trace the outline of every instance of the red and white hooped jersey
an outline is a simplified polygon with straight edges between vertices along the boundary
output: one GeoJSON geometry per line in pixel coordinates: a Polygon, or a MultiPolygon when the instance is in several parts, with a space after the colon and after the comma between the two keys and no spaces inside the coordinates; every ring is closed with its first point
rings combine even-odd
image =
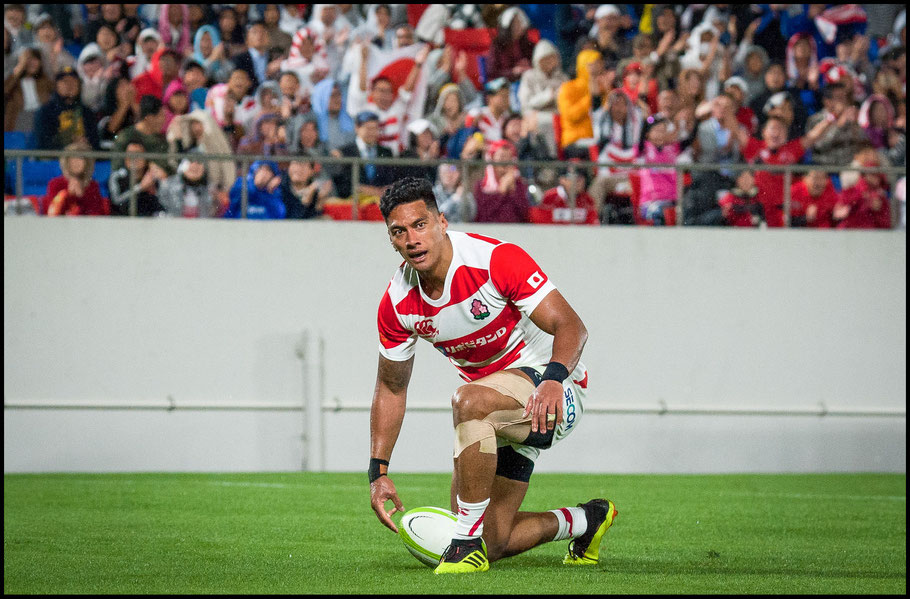
{"type": "Polygon", "coordinates": [[[423,337],[451,361],[465,380],[472,381],[506,368],[544,365],[551,360],[553,338],[535,325],[528,316],[555,287],[534,260],[518,245],[479,235],[448,230],[448,235],[453,247],[453,256],[442,295],[436,300],[427,297],[419,283],[417,272],[405,262],[397,270],[380,302],[378,321],[381,355],[393,361],[407,360],[414,355],[417,337],[423,337]]]}

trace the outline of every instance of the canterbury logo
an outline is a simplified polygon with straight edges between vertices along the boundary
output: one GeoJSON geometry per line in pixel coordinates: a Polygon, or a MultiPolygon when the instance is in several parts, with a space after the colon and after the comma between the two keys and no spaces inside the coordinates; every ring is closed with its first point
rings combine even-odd
{"type": "Polygon", "coordinates": [[[430,319],[426,319],[415,324],[414,328],[418,335],[422,337],[427,337],[432,338],[438,336],[438,330],[433,325],[433,321],[430,319]]]}

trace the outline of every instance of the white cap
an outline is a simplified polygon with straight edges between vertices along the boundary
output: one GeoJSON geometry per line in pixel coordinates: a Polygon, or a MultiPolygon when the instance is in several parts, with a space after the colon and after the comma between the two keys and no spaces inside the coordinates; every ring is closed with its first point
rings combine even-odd
{"type": "Polygon", "coordinates": [[[744,94],[748,94],[748,85],[744,78],[740,76],[734,76],[729,78],[724,82],[723,86],[724,90],[730,87],[734,86],[739,87],[744,94]]]}
{"type": "Polygon", "coordinates": [[[595,19],[599,19],[603,17],[610,16],[620,16],[620,11],[616,5],[609,4],[607,5],[601,5],[596,9],[595,14],[595,19]]]}
{"type": "Polygon", "coordinates": [[[421,135],[424,131],[429,130],[433,134],[434,138],[437,134],[435,126],[429,121],[427,119],[421,118],[409,123],[406,128],[410,132],[416,135],[421,135]]]}

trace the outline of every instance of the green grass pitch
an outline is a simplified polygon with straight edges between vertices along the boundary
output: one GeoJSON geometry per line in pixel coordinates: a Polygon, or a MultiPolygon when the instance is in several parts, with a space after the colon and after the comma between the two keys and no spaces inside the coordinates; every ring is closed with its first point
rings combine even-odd
{"type": "MultiPolygon", "coordinates": [[[[535,474],[523,508],[536,511],[576,504],[601,495],[614,501],[620,514],[601,547],[601,563],[591,568],[568,568],[560,564],[568,542],[551,543],[494,564],[488,573],[465,576],[436,576],[407,552],[398,537],[380,525],[370,509],[366,473],[267,473],[259,474],[41,474],[4,476],[4,593],[136,593],[453,594],[713,594],[717,593],[906,594],[906,475],[879,474],[783,475],[629,475],[535,474]]],[[[426,505],[448,506],[449,477],[445,474],[392,474],[406,509],[426,505]]]]}

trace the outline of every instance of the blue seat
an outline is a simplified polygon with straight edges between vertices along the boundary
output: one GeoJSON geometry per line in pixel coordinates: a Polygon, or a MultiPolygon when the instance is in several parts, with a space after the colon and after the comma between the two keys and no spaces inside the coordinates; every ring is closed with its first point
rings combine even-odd
{"type": "Polygon", "coordinates": [[[9,131],[4,133],[4,149],[29,149],[29,141],[27,133],[19,131],[9,131]]]}
{"type": "Polygon", "coordinates": [[[36,195],[43,196],[46,194],[48,185],[50,180],[62,174],[58,160],[27,160],[23,162],[23,193],[26,195],[36,195]]]}
{"type": "Polygon", "coordinates": [[[108,182],[111,174],[111,162],[106,160],[104,161],[96,161],[94,169],[93,178],[99,184],[102,197],[108,198],[109,196],[108,182]]]}

